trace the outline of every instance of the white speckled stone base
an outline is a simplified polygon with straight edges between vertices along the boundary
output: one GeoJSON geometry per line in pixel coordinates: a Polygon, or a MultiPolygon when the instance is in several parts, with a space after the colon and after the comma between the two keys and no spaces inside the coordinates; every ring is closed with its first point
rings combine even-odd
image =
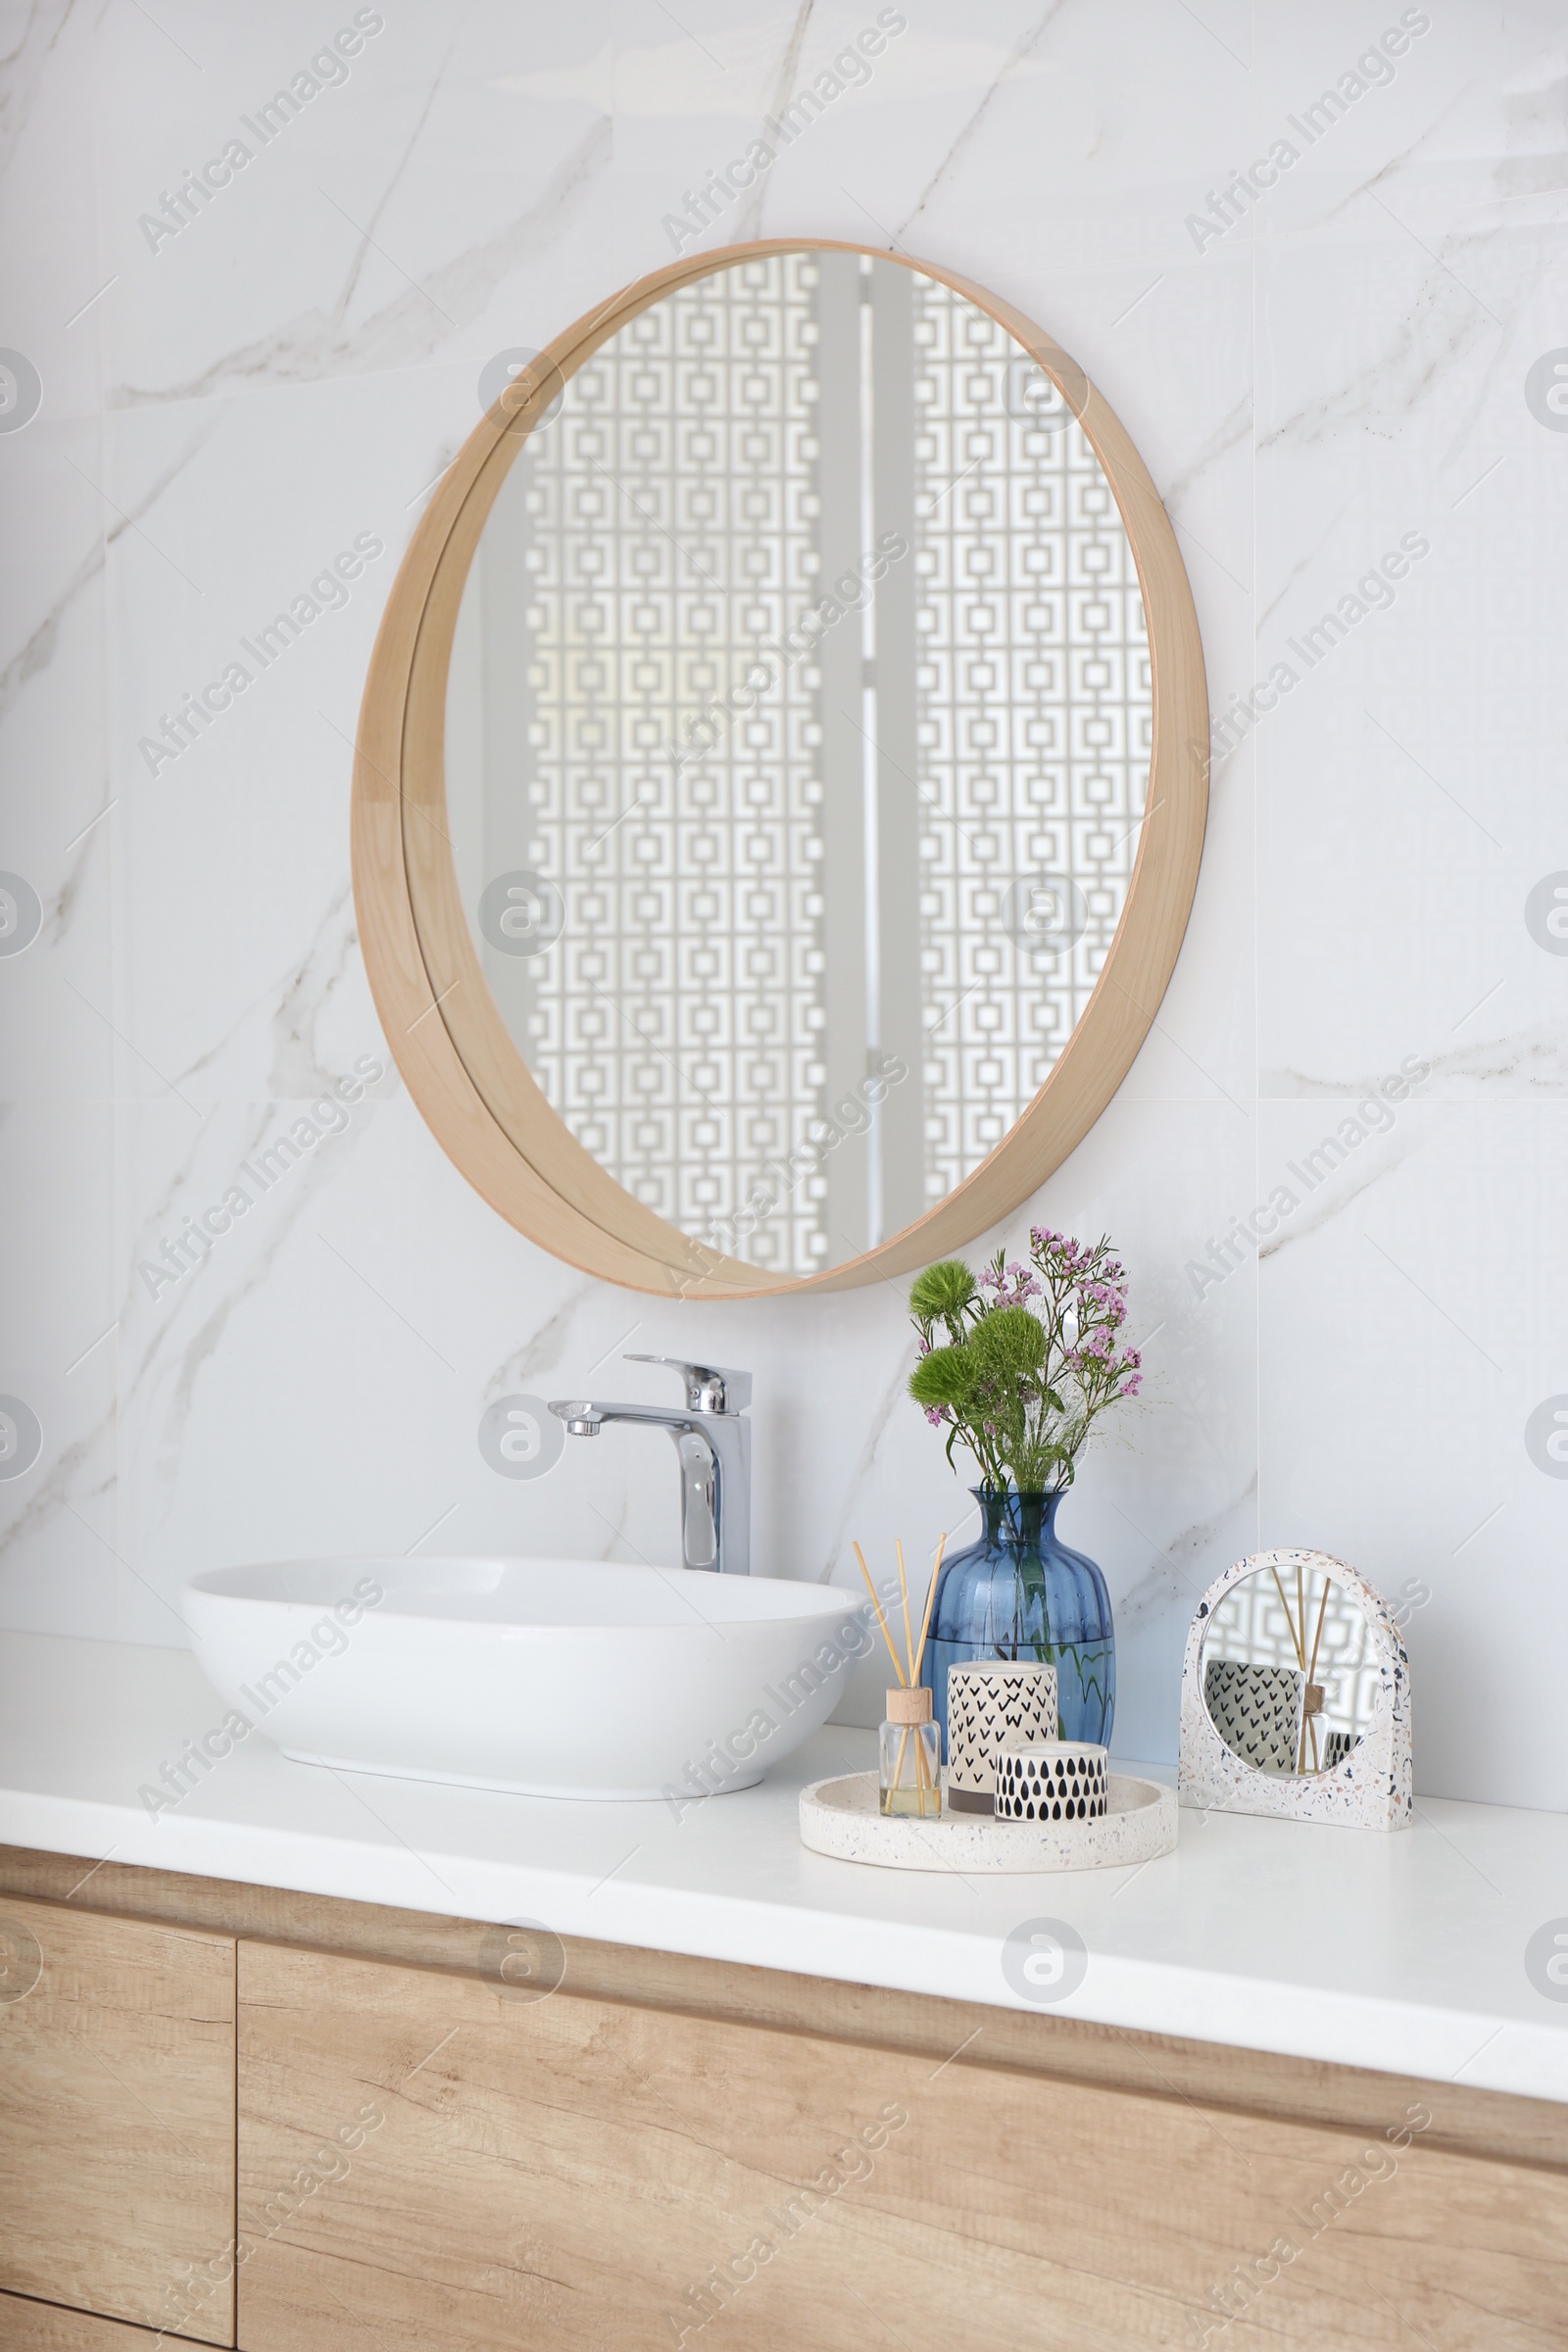
{"type": "Polygon", "coordinates": [[[1409,1661],[1396,1625],[1381,1594],[1348,1564],[1315,1549],[1280,1548],[1239,1559],[1209,1586],[1190,1626],[1184,1658],[1179,1743],[1178,1786],[1183,1806],[1336,1824],[1390,1833],[1409,1827],[1413,1816],[1413,1769],[1409,1661]],[[1363,1736],[1339,1763],[1310,1775],[1292,1776],[1263,1771],[1232,1751],[1210,1718],[1203,1691],[1203,1642],[1216,1606],[1243,1578],[1269,1568],[1282,1575],[1298,1569],[1325,1578],[1346,1592],[1365,1614],[1380,1684],[1379,1704],[1363,1736]]]}
{"type": "Polygon", "coordinates": [[[1107,1812],[1104,1818],[1058,1824],[1007,1822],[970,1814],[946,1812],[935,1820],[882,1817],[878,1809],[878,1775],[867,1772],[820,1781],[803,1789],[800,1800],[800,1835],[808,1849],[848,1861],[907,1870],[970,1872],[1051,1872],[1141,1864],[1174,1850],[1178,1834],[1178,1807],[1175,1789],[1139,1778],[1110,1775],[1107,1812]]]}

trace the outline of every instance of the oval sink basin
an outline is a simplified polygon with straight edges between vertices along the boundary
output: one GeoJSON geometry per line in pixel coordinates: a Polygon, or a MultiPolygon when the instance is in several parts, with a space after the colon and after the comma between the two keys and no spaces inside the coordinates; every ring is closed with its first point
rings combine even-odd
{"type": "Polygon", "coordinates": [[[841,1591],[796,1582],[571,1560],[396,1556],[260,1565],[204,1572],[184,1589],[197,1660],[228,1704],[293,1759],[349,1769],[530,1794],[682,1801],[751,1786],[826,1719],[846,1688],[851,1663],[867,1649],[866,1609],[841,1591]]]}

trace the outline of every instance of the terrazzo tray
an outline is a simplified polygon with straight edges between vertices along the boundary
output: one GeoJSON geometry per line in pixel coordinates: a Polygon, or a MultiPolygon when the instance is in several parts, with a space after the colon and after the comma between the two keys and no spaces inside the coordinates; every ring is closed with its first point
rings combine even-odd
{"type": "Polygon", "coordinates": [[[1064,1823],[1005,1822],[983,1816],[945,1812],[935,1819],[884,1818],[878,1810],[878,1775],[863,1773],[822,1780],[803,1789],[800,1800],[800,1835],[808,1849],[837,1858],[896,1869],[961,1872],[1045,1872],[1138,1865],[1172,1851],[1177,1843],[1178,1808],[1176,1789],[1145,1779],[1110,1775],[1107,1813],[1102,1819],[1064,1823]]]}

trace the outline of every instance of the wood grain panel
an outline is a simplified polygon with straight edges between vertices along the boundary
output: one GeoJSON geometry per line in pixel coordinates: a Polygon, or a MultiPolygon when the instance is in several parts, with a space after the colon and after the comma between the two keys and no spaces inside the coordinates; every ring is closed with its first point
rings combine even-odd
{"type": "MultiPolygon", "coordinates": [[[[1027,2012],[802,1975],[775,1969],[567,1937],[564,1988],[581,1996],[760,2025],[940,2058],[962,2040],[968,2062],[1120,2089],[1366,2132],[1412,2101],[1425,2100],[1434,2114],[1425,2144],[1568,2171],[1568,2107],[1558,2102],[1143,2032],[1042,2012],[1027,2012]]],[[[484,1923],[355,1901],[0,1846],[0,1889],[63,1902],[89,1873],[97,1907],[215,1932],[474,1976],[484,1975],[484,1923]]]]}
{"type": "Polygon", "coordinates": [[[234,2184],[234,1946],[232,1938],[24,1901],[9,1894],[0,1899],[0,1940],[9,1973],[0,2018],[0,2287],[220,2344],[232,2342],[232,2290],[221,2257],[232,2236],[234,2184]],[[188,2294],[180,2282],[192,2266],[204,2273],[204,2292],[188,2294]]]}
{"type": "Polygon", "coordinates": [[[1568,2291],[1568,2195],[1561,2178],[1425,2146],[1422,2109],[1354,2134],[972,2066],[956,2049],[944,2060],[560,1994],[530,2003],[458,1977],[247,1943],[240,1950],[241,2352],[329,2352],[361,2340],[394,2352],[439,2342],[445,2352],[614,2352],[656,2343],[853,2352],[885,2340],[957,2348],[983,2336],[999,2352],[1140,2352],[1210,2341],[1338,2352],[1427,2341],[1446,2352],[1540,2352],[1560,2344],[1568,2291]]]}
{"type": "Polygon", "coordinates": [[[0,2352],[152,2352],[159,2338],[144,2328],[0,2292],[0,2352]]]}

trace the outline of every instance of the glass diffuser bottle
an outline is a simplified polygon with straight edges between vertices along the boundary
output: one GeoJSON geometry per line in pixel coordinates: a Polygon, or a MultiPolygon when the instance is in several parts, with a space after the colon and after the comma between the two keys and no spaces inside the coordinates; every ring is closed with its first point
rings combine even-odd
{"type": "Polygon", "coordinates": [[[911,1624],[908,1584],[901,1542],[896,1542],[898,1592],[904,1635],[904,1656],[899,1650],[858,1542],[853,1547],[876,1621],[898,1679],[898,1687],[886,1691],[886,1718],[881,1725],[879,1746],[879,1811],[882,1816],[936,1818],[942,1811],[941,1730],[933,1718],[931,1691],[921,1680],[921,1664],[940,1577],[946,1537],[938,1544],[917,1642],[911,1624]]]}
{"type": "Polygon", "coordinates": [[[920,1683],[911,1688],[901,1686],[886,1692],[887,1715],[880,1729],[879,1769],[879,1807],[881,1814],[930,1819],[940,1815],[942,1808],[940,1731],[933,1717],[930,1690],[920,1683]]]}

